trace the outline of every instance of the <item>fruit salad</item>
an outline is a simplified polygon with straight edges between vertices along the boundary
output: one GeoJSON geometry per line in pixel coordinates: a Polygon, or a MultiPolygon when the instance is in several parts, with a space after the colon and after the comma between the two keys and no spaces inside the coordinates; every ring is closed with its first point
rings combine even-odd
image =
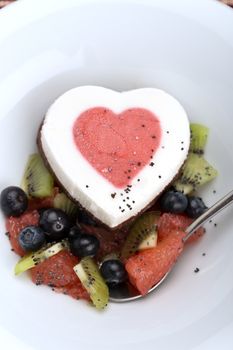
{"type": "MultiPolygon", "coordinates": [[[[199,187],[214,179],[217,175],[217,171],[206,161],[204,153],[209,131],[207,127],[199,124],[190,124],[191,140],[187,157],[175,179],[157,196],[156,200],[143,211],[129,220],[122,219],[123,224],[113,228],[92,215],[76,202],[72,197],[57,180],[44,158],[40,153],[30,155],[22,177],[21,186],[10,186],[2,190],[0,201],[1,209],[5,217],[7,234],[12,250],[21,257],[15,267],[15,276],[27,271],[33,283],[37,285],[47,285],[54,291],[66,294],[76,299],[83,299],[89,301],[98,309],[102,309],[106,307],[109,301],[109,287],[116,287],[124,283],[131,284],[139,291],[141,295],[145,295],[155,284],[159,282],[175,263],[184,248],[183,239],[185,235],[185,229],[200,215],[208,208],[197,194],[199,187]]],[[[199,239],[205,232],[204,228],[199,228],[188,241],[192,243],[199,239]]],[[[126,181],[121,173],[120,181],[126,181]]],[[[135,173],[140,173],[140,169],[135,168],[135,173]]],[[[116,196],[112,192],[112,199],[116,196]]]]}

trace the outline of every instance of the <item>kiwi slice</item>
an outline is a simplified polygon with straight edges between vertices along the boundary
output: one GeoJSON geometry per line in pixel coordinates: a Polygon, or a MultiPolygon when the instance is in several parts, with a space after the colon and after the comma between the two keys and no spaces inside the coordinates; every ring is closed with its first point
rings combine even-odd
{"type": "Polygon", "coordinates": [[[77,205],[67,197],[65,193],[59,193],[55,196],[53,204],[55,206],[53,207],[63,210],[68,215],[72,217],[74,217],[77,213],[77,209],[78,211],[77,205]]]}
{"type": "Polygon", "coordinates": [[[65,240],[55,244],[51,243],[52,244],[47,244],[46,247],[45,247],[41,249],[36,252],[29,253],[19,260],[20,261],[16,264],[14,272],[15,272],[15,275],[18,275],[34,267],[40,263],[56,254],[65,249],[69,249],[68,242],[65,240]]]}
{"type": "Polygon", "coordinates": [[[79,278],[82,284],[89,294],[91,299],[93,303],[97,309],[102,309],[107,306],[109,299],[109,291],[108,287],[100,273],[99,269],[93,258],[89,257],[84,257],[74,268],[75,272],[79,278]]]}
{"type": "Polygon", "coordinates": [[[114,252],[110,253],[104,256],[102,259],[100,263],[100,267],[103,263],[104,262],[110,260],[120,260],[120,253],[118,252],[114,252]]]}
{"type": "Polygon", "coordinates": [[[157,245],[157,239],[158,237],[157,230],[153,230],[149,232],[148,233],[140,244],[139,243],[138,249],[139,251],[142,250],[154,247],[157,245]]]}
{"type": "Polygon", "coordinates": [[[30,197],[42,198],[51,196],[53,192],[54,181],[53,178],[45,166],[43,160],[39,154],[33,154],[29,157],[23,177],[21,185],[22,188],[27,194],[30,197]]]}
{"type": "Polygon", "coordinates": [[[209,130],[206,126],[199,124],[191,123],[190,126],[191,135],[190,152],[192,152],[200,155],[205,153],[204,152],[205,146],[208,138],[209,130]]]}
{"type": "Polygon", "coordinates": [[[178,191],[183,193],[187,195],[188,194],[189,194],[194,191],[194,189],[193,185],[187,183],[183,183],[181,179],[176,180],[173,184],[173,187],[178,191]]]}
{"type": "Polygon", "coordinates": [[[141,249],[145,249],[155,247],[157,243],[157,223],[161,212],[154,211],[152,212],[147,212],[142,215],[138,218],[136,220],[130,229],[127,237],[122,249],[121,253],[121,257],[124,261],[126,259],[141,249]]]}
{"type": "Polygon", "coordinates": [[[186,162],[182,168],[181,174],[179,179],[174,182],[173,185],[175,189],[181,191],[186,194],[188,194],[199,187],[214,179],[218,174],[217,170],[206,161],[205,158],[197,154],[190,153],[187,158],[186,162]]]}

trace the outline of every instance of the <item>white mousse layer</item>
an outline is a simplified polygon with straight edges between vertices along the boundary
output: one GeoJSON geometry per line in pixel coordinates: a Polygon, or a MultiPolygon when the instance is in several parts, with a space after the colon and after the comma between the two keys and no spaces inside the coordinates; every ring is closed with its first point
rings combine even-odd
{"type": "Polygon", "coordinates": [[[122,92],[118,92],[105,88],[93,86],[85,86],[75,88],[67,92],[57,99],[49,109],[45,117],[41,132],[41,143],[44,154],[48,162],[59,181],[73,198],[78,201],[81,205],[102,222],[112,228],[116,227],[136,215],[152,202],[175,177],[187,156],[190,142],[190,136],[189,123],[186,112],[177,100],[162,90],[151,88],[145,88],[122,92]],[[162,131],[160,145],[151,160],[156,166],[145,166],[131,182],[130,192],[117,188],[97,172],[83,156],[75,144],[73,136],[73,126],[78,116],[85,111],[94,107],[106,107],[114,112],[119,113],[130,108],[144,108],[152,112],[159,119],[162,131]],[[130,211],[127,202],[132,206],[130,211]],[[131,199],[123,202],[127,197],[131,199]],[[125,211],[119,210],[119,206],[125,211]],[[112,197],[113,192],[116,196],[112,197]]]}

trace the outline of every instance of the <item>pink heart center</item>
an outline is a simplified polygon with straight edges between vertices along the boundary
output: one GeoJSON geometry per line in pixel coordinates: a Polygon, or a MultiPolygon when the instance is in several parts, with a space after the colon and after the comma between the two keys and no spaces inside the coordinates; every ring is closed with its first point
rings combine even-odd
{"type": "Polygon", "coordinates": [[[76,120],[73,127],[73,133],[75,144],[83,156],[98,172],[115,186],[121,188],[130,184],[132,180],[139,172],[144,167],[149,164],[160,143],[161,135],[161,130],[160,123],[156,116],[148,110],[141,108],[134,108],[128,109],[117,115],[112,111],[103,107],[96,107],[87,110],[80,115],[76,120]]]}

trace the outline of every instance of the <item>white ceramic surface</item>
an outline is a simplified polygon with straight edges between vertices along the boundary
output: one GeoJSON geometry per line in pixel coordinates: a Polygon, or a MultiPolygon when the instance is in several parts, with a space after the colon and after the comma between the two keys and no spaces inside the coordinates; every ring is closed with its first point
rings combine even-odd
{"type": "MultiPolygon", "coordinates": [[[[191,120],[206,123],[211,130],[206,157],[220,170],[219,178],[202,192],[205,201],[210,204],[232,189],[233,167],[232,111],[233,81],[232,63],[233,59],[233,10],[210,0],[151,0],[99,1],[89,0],[43,1],[23,0],[3,10],[0,16],[0,156],[1,162],[0,187],[19,183],[27,156],[35,149],[35,137],[38,126],[47,108],[58,95],[77,85],[95,84],[121,90],[150,86],[164,89],[179,99],[189,114],[191,120]]],[[[70,348],[85,349],[161,349],[233,349],[233,257],[232,253],[233,239],[232,207],[211,222],[207,227],[208,233],[198,244],[187,248],[173,272],[162,286],[146,299],[126,304],[111,304],[106,311],[99,313],[82,302],[77,302],[65,296],[53,293],[45,287],[35,287],[26,276],[15,278],[12,271],[17,258],[10,250],[4,234],[4,224],[2,215],[0,221],[0,263],[1,277],[0,300],[0,347],[6,349],[66,349],[70,348]],[[201,269],[197,275],[192,271],[197,267],[201,269]]]]}

